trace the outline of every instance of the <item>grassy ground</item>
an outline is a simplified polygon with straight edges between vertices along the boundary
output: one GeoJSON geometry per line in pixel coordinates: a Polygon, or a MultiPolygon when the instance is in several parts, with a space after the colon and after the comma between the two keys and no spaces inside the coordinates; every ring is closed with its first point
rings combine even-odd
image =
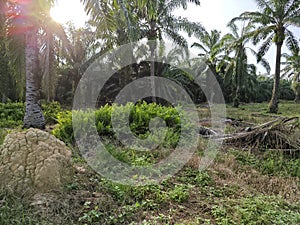
{"type": "Polygon", "coordinates": [[[278,114],[272,114],[267,112],[268,107],[268,103],[255,103],[242,105],[238,108],[235,108],[231,106],[227,106],[227,113],[228,117],[232,117],[236,119],[241,119],[249,122],[260,123],[271,120],[273,118],[280,117],[278,116],[289,117],[300,116],[300,105],[294,102],[290,101],[282,101],[279,105],[279,110],[278,114]]]}
{"type": "MultiPolygon", "coordinates": [[[[198,166],[204,143],[200,143],[199,149],[185,167],[176,175],[158,185],[135,187],[120,185],[112,182],[94,173],[78,155],[73,156],[73,165],[76,172],[71,183],[66,186],[63,191],[36,196],[32,199],[25,196],[17,196],[11,191],[0,192],[0,225],[9,224],[143,224],[219,224],[223,225],[232,224],[292,224],[300,224],[300,161],[298,157],[265,151],[254,154],[227,147],[223,148],[218,154],[214,163],[204,171],[199,171],[198,166]]],[[[284,102],[280,107],[279,115],[266,114],[267,103],[243,105],[238,109],[227,106],[227,115],[231,118],[257,124],[272,120],[275,116],[300,116],[300,106],[291,102],[284,102]]],[[[200,107],[198,112],[204,117],[209,114],[208,109],[200,107]]]]}

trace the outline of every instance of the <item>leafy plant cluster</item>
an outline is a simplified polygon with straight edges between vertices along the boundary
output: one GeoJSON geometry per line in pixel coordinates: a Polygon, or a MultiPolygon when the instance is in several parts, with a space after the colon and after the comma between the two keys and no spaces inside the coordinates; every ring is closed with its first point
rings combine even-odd
{"type": "Polygon", "coordinates": [[[252,166],[260,171],[264,174],[272,175],[277,176],[285,176],[300,177],[300,162],[299,158],[287,156],[282,153],[267,151],[263,153],[255,155],[256,154],[250,154],[246,152],[232,150],[234,151],[230,151],[236,156],[237,161],[244,165],[248,165],[252,166]]]}
{"type": "Polygon", "coordinates": [[[151,212],[157,210],[164,204],[171,202],[174,204],[183,204],[188,200],[192,186],[188,184],[181,184],[183,183],[174,184],[168,181],[164,181],[159,185],[135,186],[130,186],[114,183],[103,178],[100,182],[103,186],[103,190],[107,191],[113,198],[114,203],[120,204],[120,206],[117,210],[112,208],[112,209],[104,211],[102,206],[100,205],[91,204],[91,202],[85,202],[84,206],[85,210],[80,218],[77,220],[83,224],[98,224],[99,222],[102,224],[123,224],[136,219],[136,217],[144,217],[143,212],[147,211],[151,212]]]}
{"type": "MultiPolygon", "coordinates": [[[[17,102],[13,103],[0,103],[0,128],[13,128],[22,126],[25,112],[25,104],[20,102],[17,102]]],[[[62,111],[60,104],[57,102],[50,102],[52,103],[48,103],[42,104],[42,107],[46,122],[51,124],[52,123],[56,123],[58,113],[62,111]]]]}
{"type": "Polygon", "coordinates": [[[298,224],[300,220],[300,216],[299,212],[292,210],[292,207],[297,208],[296,206],[287,205],[281,198],[272,196],[248,196],[241,199],[236,200],[232,200],[222,201],[220,205],[214,205],[211,212],[214,217],[216,224],[223,225],[231,224],[232,225],[244,225],[248,224],[253,225],[264,224],[268,225],[275,224],[298,224]]]}
{"type": "Polygon", "coordinates": [[[8,131],[4,129],[0,129],[0,146],[2,144],[4,140],[6,135],[7,135],[8,131]]]}
{"type": "Polygon", "coordinates": [[[178,135],[184,129],[189,129],[189,124],[182,121],[182,113],[177,108],[164,106],[153,103],[140,102],[135,105],[132,102],[125,105],[105,105],[96,110],[74,111],[65,111],[58,114],[58,124],[53,131],[54,135],[66,143],[75,144],[72,120],[72,116],[76,116],[76,126],[80,128],[80,132],[88,132],[91,127],[89,126],[94,126],[101,137],[106,137],[114,139],[118,139],[112,123],[112,117],[117,120],[117,128],[119,132],[125,132],[124,129],[128,129],[127,125],[129,124],[129,128],[136,137],[143,139],[149,138],[149,141],[159,141],[156,137],[151,135],[151,123],[154,123],[154,129],[160,130],[160,124],[164,121],[167,131],[165,140],[167,144],[174,137],[173,144],[178,139],[178,135]],[[161,119],[160,121],[156,120],[157,118],[161,119]],[[155,123],[159,122],[157,127],[155,123]]]}
{"type": "Polygon", "coordinates": [[[25,104],[23,103],[5,103],[7,104],[0,103],[0,127],[5,128],[11,128],[16,127],[22,125],[23,120],[25,112],[25,104]]]}

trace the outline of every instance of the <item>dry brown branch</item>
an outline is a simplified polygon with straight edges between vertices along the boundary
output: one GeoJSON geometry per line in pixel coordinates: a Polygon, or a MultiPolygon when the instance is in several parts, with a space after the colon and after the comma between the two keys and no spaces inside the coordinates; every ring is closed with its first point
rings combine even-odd
{"type": "Polygon", "coordinates": [[[300,145],[299,122],[299,117],[293,117],[291,118],[280,118],[251,128],[246,132],[235,133],[218,138],[224,141],[224,143],[244,148],[256,149],[260,148],[275,149],[294,149],[300,152],[300,145]]]}

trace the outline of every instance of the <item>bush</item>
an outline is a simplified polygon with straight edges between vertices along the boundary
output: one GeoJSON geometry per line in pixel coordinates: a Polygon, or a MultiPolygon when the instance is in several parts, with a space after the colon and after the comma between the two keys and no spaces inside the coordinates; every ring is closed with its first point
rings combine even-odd
{"type": "Polygon", "coordinates": [[[24,103],[0,103],[0,127],[3,128],[12,128],[17,127],[22,125],[25,112],[25,107],[24,103]]]}
{"type": "MultiPolygon", "coordinates": [[[[15,103],[0,103],[0,128],[14,128],[22,126],[25,113],[25,103],[17,102],[15,103]]],[[[62,110],[60,104],[57,102],[52,102],[50,103],[42,104],[42,108],[44,115],[46,124],[51,124],[56,123],[58,113],[62,110]]]]}
{"type": "MultiPolygon", "coordinates": [[[[140,138],[147,138],[150,134],[149,123],[151,123],[153,118],[158,117],[165,121],[166,125],[171,133],[167,132],[166,138],[166,142],[171,142],[174,136],[172,134],[181,132],[181,129],[189,129],[189,124],[184,125],[187,127],[181,127],[181,115],[176,108],[158,105],[154,103],[149,104],[142,102],[135,105],[132,103],[122,106],[112,105],[114,106],[106,105],[95,111],[90,110],[84,111],[76,111],[76,117],[81,118],[78,122],[77,126],[81,128],[81,132],[87,130],[95,117],[95,124],[93,124],[97,130],[98,134],[101,136],[117,138],[113,129],[111,120],[113,114],[121,126],[117,128],[122,132],[124,121],[127,121],[129,116],[129,125],[132,132],[140,138]]],[[[74,133],[72,127],[72,112],[68,111],[58,115],[58,124],[52,133],[58,138],[64,142],[74,144],[74,133]]]]}
{"type": "Polygon", "coordinates": [[[54,102],[42,104],[42,108],[45,119],[46,124],[52,124],[56,123],[58,114],[62,111],[61,106],[59,102],[53,101],[54,102]]]}

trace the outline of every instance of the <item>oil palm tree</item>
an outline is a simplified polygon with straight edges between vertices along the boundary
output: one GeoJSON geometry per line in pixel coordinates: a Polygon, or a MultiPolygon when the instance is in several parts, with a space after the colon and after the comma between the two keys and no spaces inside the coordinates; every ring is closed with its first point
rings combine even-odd
{"type": "Polygon", "coordinates": [[[68,74],[69,78],[72,82],[72,92],[75,92],[77,86],[80,80],[82,75],[91,63],[91,56],[93,60],[95,55],[100,56],[96,52],[100,44],[96,38],[93,31],[92,32],[92,27],[88,24],[82,28],[76,28],[73,23],[68,23],[66,30],[66,37],[64,41],[65,42],[64,46],[61,50],[61,62],[60,69],[64,70],[64,73],[68,74]]]}
{"type": "Polygon", "coordinates": [[[218,65],[222,60],[223,54],[222,54],[224,49],[222,43],[221,44],[222,39],[221,35],[221,31],[216,30],[212,30],[209,32],[205,30],[203,30],[198,36],[199,42],[194,42],[191,47],[195,47],[199,49],[200,51],[199,56],[204,59],[207,64],[215,76],[217,77],[218,73],[218,65]]]}
{"type": "MultiPolygon", "coordinates": [[[[143,1],[137,1],[136,8],[138,9],[137,13],[140,15],[135,32],[141,34],[141,38],[145,38],[149,41],[150,55],[151,59],[155,59],[156,55],[155,50],[157,46],[157,41],[163,41],[163,35],[179,46],[187,47],[187,42],[185,38],[180,34],[180,30],[186,32],[189,36],[193,34],[201,34],[204,29],[199,23],[194,23],[185,18],[177,17],[172,14],[175,9],[180,8],[187,9],[187,1],[182,1],[174,0],[170,1],[162,0],[149,1],[145,0],[143,1]]],[[[153,101],[155,101],[155,83],[154,76],[159,75],[155,73],[154,63],[155,62],[151,61],[151,87],[152,91],[153,101]]],[[[190,2],[196,5],[200,5],[200,1],[196,0],[193,0],[188,2],[190,2]]]]}
{"type": "MultiPolygon", "coordinates": [[[[177,17],[172,14],[175,9],[180,8],[187,9],[187,2],[194,3],[196,6],[200,4],[199,0],[193,0],[189,1],[183,0],[180,1],[176,0],[167,1],[163,0],[148,1],[148,0],[135,1],[131,0],[117,0],[112,4],[102,1],[100,2],[96,0],[81,0],[85,7],[86,12],[91,15],[92,19],[98,22],[98,30],[105,36],[109,35],[108,39],[114,38],[119,41],[112,44],[111,42],[108,44],[118,45],[140,40],[144,38],[147,39],[150,51],[150,57],[155,59],[155,51],[158,40],[162,41],[164,37],[166,37],[173,41],[175,44],[187,47],[187,42],[183,35],[180,34],[179,31],[185,31],[190,35],[194,33],[200,33],[204,28],[198,23],[189,22],[186,18],[177,17]]],[[[151,86],[153,96],[155,96],[155,90],[154,79],[152,79],[151,86]]],[[[151,77],[155,76],[153,67],[154,63],[151,64],[151,77]]]]}
{"type": "Polygon", "coordinates": [[[68,48],[70,44],[69,43],[64,29],[61,24],[59,24],[52,19],[51,19],[50,15],[45,15],[41,24],[41,28],[38,34],[38,42],[40,65],[40,70],[42,71],[41,86],[42,91],[44,96],[48,102],[55,100],[55,96],[57,85],[57,72],[56,67],[58,66],[59,60],[60,55],[59,54],[61,49],[68,48]]]}
{"type": "MultiPolygon", "coordinates": [[[[251,52],[254,55],[258,57],[258,53],[251,48],[247,46],[249,40],[246,36],[253,28],[252,24],[242,24],[242,27],[239,32],[238,26],[234,23],[229,23],[228,26],[232,32],[225,35],[222,39],[221,43],[225,47],[227,64],[225,75],[225,83],[230,85],[235,89],[234,93],[233,104],[234,107],[238,107],[240,103],[241,93],[247,94],[249,91],[253,91],[255,85],[252,78],[256,76],[256,66],[248,63],[248,59],[247,50],[251,52]],[[234,56],[230,58],[229,54],[233,51],[234,56]]],[[[259,61],[269,74],[271,69],[268,62],[263,58],[259,61]]]]}
{"type": "Polygon", "coordinates": [[[217,79],[213,79],[208,73],[205,78],[206,88],[207,97],[212,103],[214,100],[214,91],[217,85],[221,85],[222,81],[220,70],[222,63],[223,65],[225,55],[224,54],[225,47],[222,43],[221,31],[216,30],[212,30],[209,32],[204,29],[202,32],[196,35],[200,42],[193,43],[191,47],[196,47],[201,51],[198,55],[208,66],[213,75],[217,79]]]}
{"type": "Polygon", "coordinates": [[[259,54],[258,61],[268,51],[273,42],[275,43],[276,47],[276,59],[274,81],[272,96],[269,106],[269,112],[274,113],[278,113],[278,100],[280,77],[281,53],[284,42],[286,42],[287,47],[290,49],[296,44],[296,40],[292,32],[288,29],[290,25],[300,26],[300,0],[255,0],[257,4],[259,10],[254,12],[243,12],[240,16],[233,19],[232,22],[239,20],[249,21],[248,22],[255,26],[255,30],[248,34],[248,37],[252,37],[255,45],[261,41],[263,42],[259,50],[259,54]]]}
{"type": "Polygon", "coordinates": [[[285,60],[282,64],[284,67],[282,71],[282,76],[285,76],[292,77],[292,88],[295,94],[295,102],[300,102],[300,50],[299,46],[295,46],[290,54],[284,53],[283,56],[285,60]]]}
{"type": "Polygon", "coordinates": [[[26,109],[24,119],[23,127],[26,128],[32,127],[41,129],[45,129],[45,120],[41,108],[40,101],[40,79],[41,75],[39,73],[39,59],[38,36],[39,29],[41,25],[40,22],[49,12],[53,2],[54,1],[48,0],[39,1],[37,0],[31,1],[6,1],[9,9],[7,20],[9,29],[9,35],[22,34],[24,38],[24,53],[25,63],[26,85],[26,109]]]}

